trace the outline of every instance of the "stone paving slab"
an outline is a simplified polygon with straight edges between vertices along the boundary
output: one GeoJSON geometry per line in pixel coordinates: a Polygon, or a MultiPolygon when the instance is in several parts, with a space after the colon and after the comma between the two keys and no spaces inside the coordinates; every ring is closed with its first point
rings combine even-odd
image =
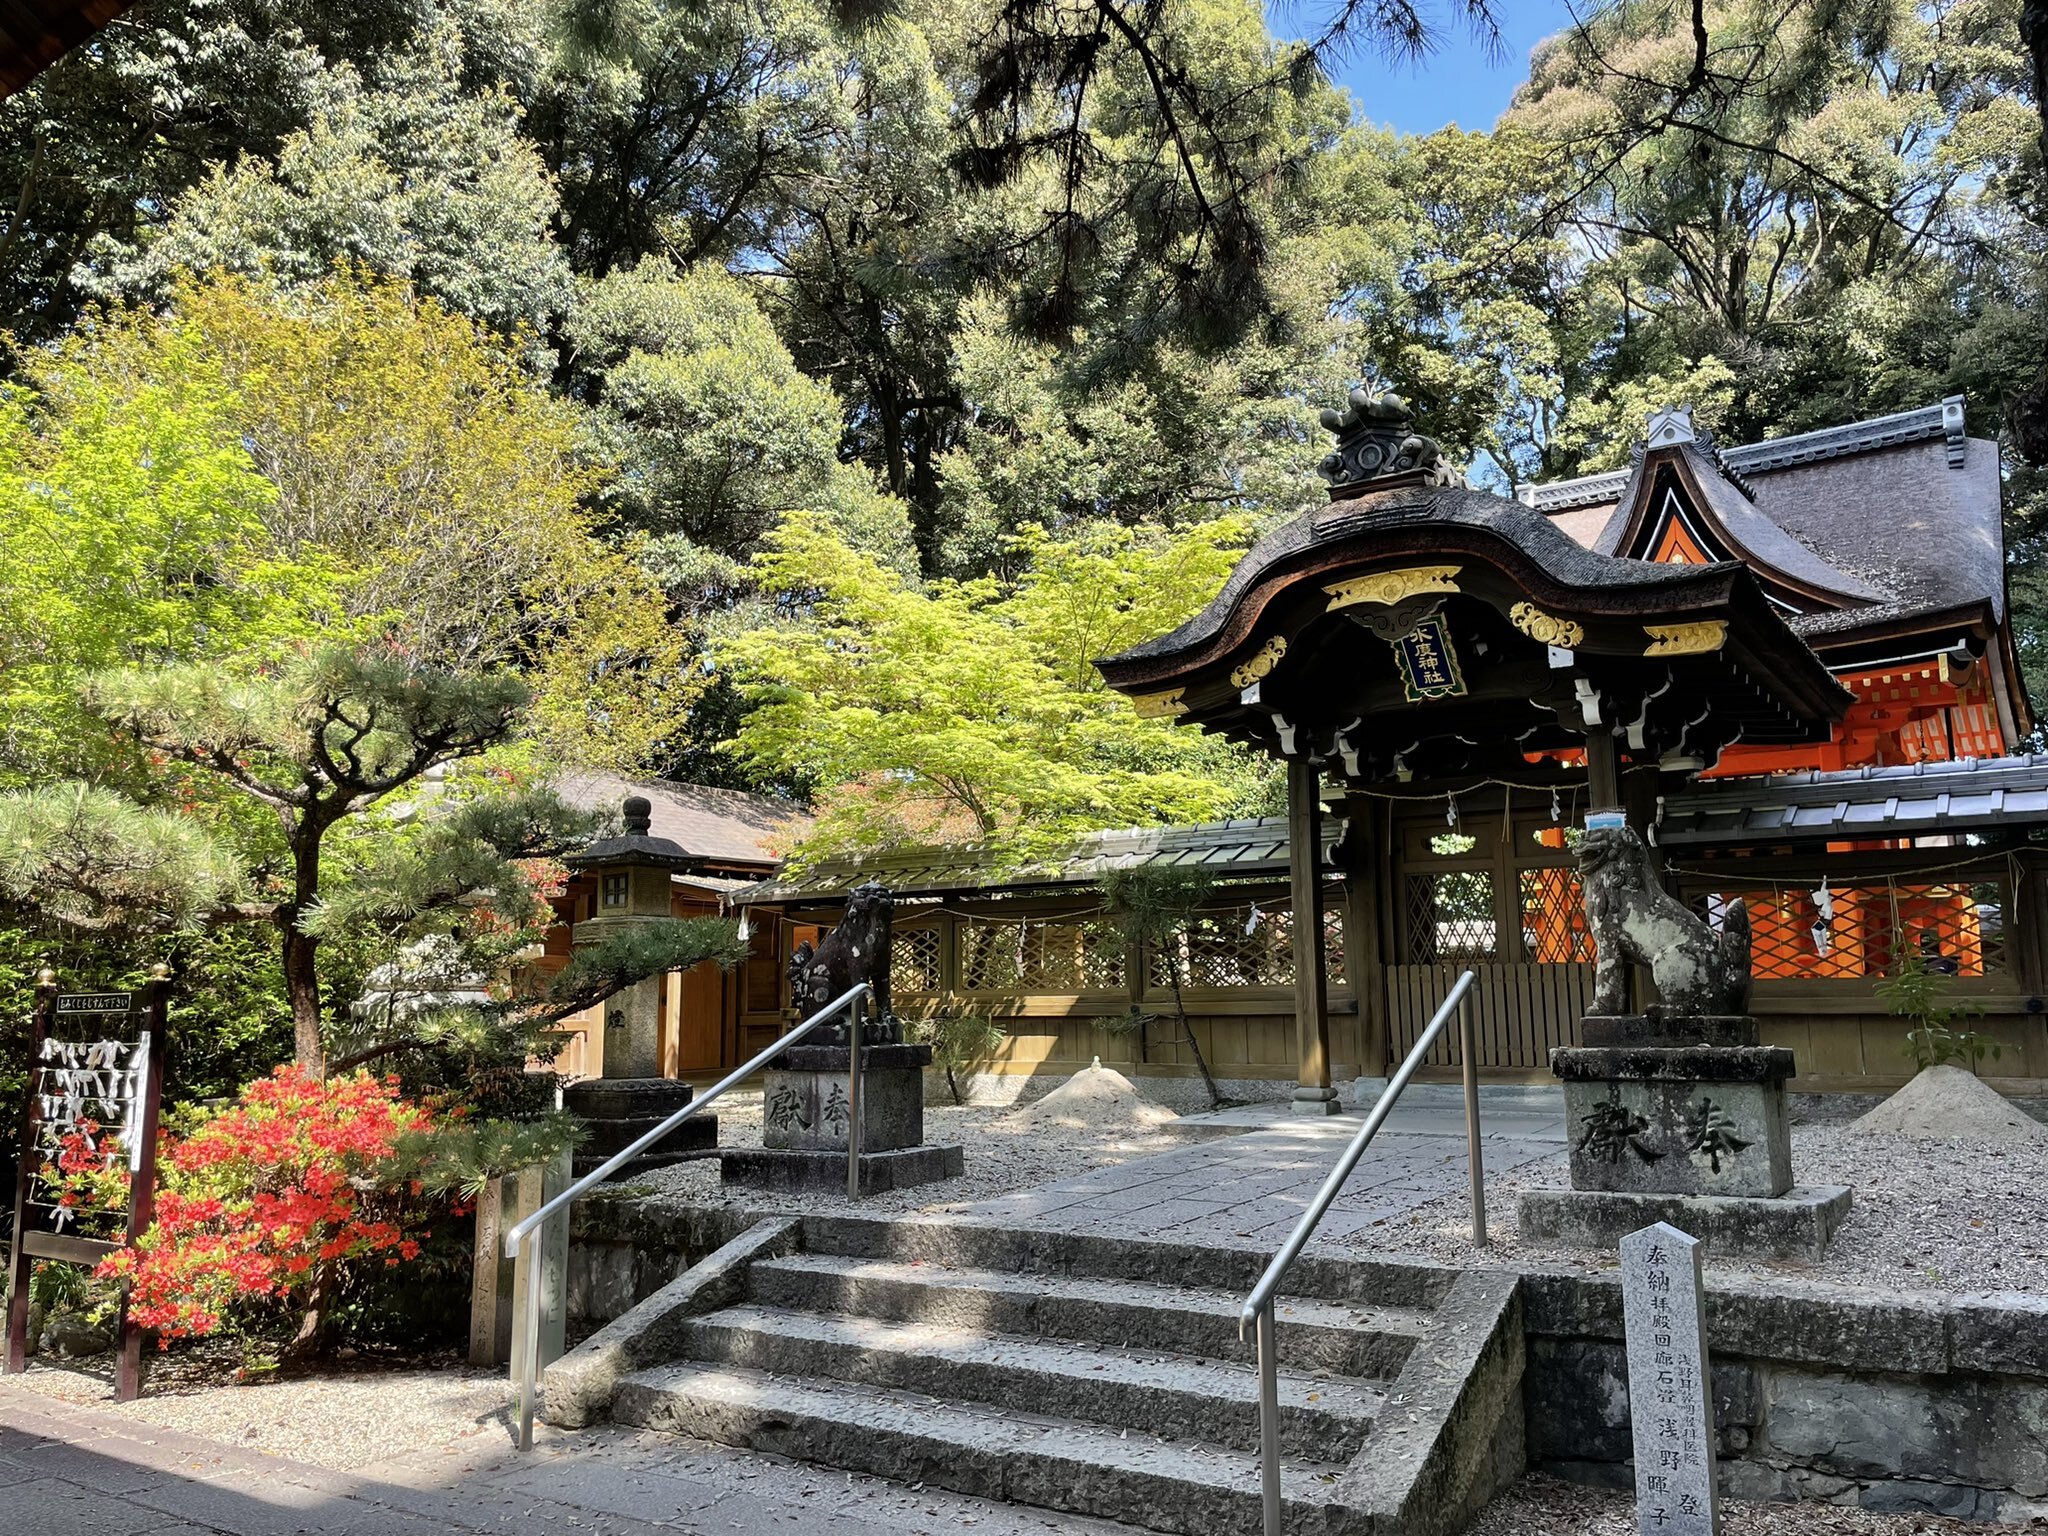
{"type": "Polygon", "coordinates": [[[784,1536],[799,1530],[819,1536],[936,1536],[968,1530],[988,1536],[1143,1536],[1125,1526],[844,1474],[675,1436],[607,1426],[584,1432],[541,1431],[535,1451],[522,1457],[505,1445],[399,1456],[372,1471],[344,1472],[305,1465],[47,1398],[0,1379],[0,1536],[384,1536],[503,1536],[536,1531],[551,1536],[784,1536]]]}
{"type": "MultiPolygon", "coordinates": [[[[965,1219],[1110,1236],[1192,1238],[1265,1247],[1285,1239],[1362,1123],[1357,1113],[1317,1118],[1289,1118],[1282,1107],[1259,1105],[1218,1112],[1214,1119],[1235,1116],[1252,1128],[1225,1140],[1208,1140],[966,1206],[958,1213],[965,1219]]],[[[1463,1110],[1458,1104],[1402,1104],[1362,1158],[1324,1220],[1321,1234],[1347,1238],[1469,1185],[1463,1110]]],[[[1562,1115],[1518,1106],[1482,1122],[1482,1150],[1489,1170],[1498,1171],[1554,1155],[1565,1139],[1562,1115]]]]}

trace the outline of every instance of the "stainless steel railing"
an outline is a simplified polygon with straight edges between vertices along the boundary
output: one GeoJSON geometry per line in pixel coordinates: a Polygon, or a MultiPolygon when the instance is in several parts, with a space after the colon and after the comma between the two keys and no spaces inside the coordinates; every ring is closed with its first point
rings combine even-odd
{"type": "Polygon", "coordinates": [[[1275,1293],[1454,1012],[1459,1016],[1459,1048],[1462,1061],[1474,1243],[1484,1248],[1487,1236],[1476,1064],[1469,997],[1476,975],[1469,969],[1460,976],[1287,1239],[1252,1290],[1240,1314],[1240,1338],[1247,1327],[1255,1327],[1259,1383],[1261,1461],[1265,1536],[1282,1536],[1282,1512],[1275,1293]]]}
{"type": "Polygon", "coordinates": [[[548,1221],[628,1161],[716,1101],[722,1095],[841,1012],[851,1010],[848,1032],[851,1047],[848,1095],[848,1195],[856,1199],[860,1193],[860,1150],[862,1142],[861,1047],[869,985],[862,982],[843,994],[651,1130],[509,1229],[505,1239],[506,1256],[524,1269],[525,1289],[521,1321],[518,1449],[531,1450],[537,1386],[542,1280],[539,1255],[544,1245],[536,1236],[548,1221]]]}

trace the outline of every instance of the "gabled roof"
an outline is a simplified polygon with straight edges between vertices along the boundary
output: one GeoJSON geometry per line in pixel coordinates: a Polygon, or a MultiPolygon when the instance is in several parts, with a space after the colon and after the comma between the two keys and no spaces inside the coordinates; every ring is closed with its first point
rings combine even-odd
{"type": "MultiPolygon", "coordinates": [[[[1941,440],[1952,468],[1965,463],[1969,441],[1964,432],[1964,397],[1957,394],[1936,404],[1872,419],[1720,450],[1722,459],[1736,473],[1767,472],[1793,465],[1861,454],[1901,444],[1941,440]]],[[[1583,506],[1615,503],[1633,471],[1618,469],[1562,481],[1523,487],[1517,496],[1527,505],[1547,513],[1583,506]]]]}
{"type": "Polygon", "coordinates": [[[775,797],[668,780],[632,780],[607,772],[572,771],[558,775],[554,786],[566,801],[583,809],[616,809],[628,795],[643,795],[650,803],[652,836],[674,842],[696,861],[772,869],[780,860],[779,848],[799,834],[809,818],[795,805],[775,797]]]}
{"type": "MultiPolygon", "coordinates": [[[[1828,429],[1685,456],[1688,468],[1699,473],[1705,496],[1733,539],[1768,565],[1811,585],[1825,585],[1848,600],[1840,610],[1796,616],[1792,628],[1815,638],[1847,635],[1865,628],[1972,613],[1996,622],[2006,611],[2001,489],[1997,444],[1965,434],[1963,396],[1952,396],[1937,404],[1828,429]]],[[[1517,498],[1576,540],[1596,548],[1615,548],[1629,519],[1641,467],[1521,489],[1517,498]]]]}
{"type": "Polygon", "coordinates": [[[1654,422],[1652,444],[1639,460],[1594,547],[1600,553],[1648,558],[1675,498],[1707,524],[1708,540],[1754,569],[1768,586],[1779,586],[1796,607],[1817,603],[1827,608],[1882,602],[1887,595],[1861,578],[1830,563],[1758,508],[1750,485],[1701,436],[1675,436],[1659,443],[1654,422]]]}

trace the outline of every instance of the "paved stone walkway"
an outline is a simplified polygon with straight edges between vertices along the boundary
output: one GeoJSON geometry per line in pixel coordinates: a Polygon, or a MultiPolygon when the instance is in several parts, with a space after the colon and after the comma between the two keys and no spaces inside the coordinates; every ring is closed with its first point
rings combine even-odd
{"type": "Polygon", "coordinates": [[[611,1428],[575,1433],[542,1432],[534,1452],[521,1457],[505,1443],[480,1453],[398,1456],[373,1470],[340,1473],[249,1451],[58,1401],[0,1381],[0,1532],[7,1536],[378,1536],[502,1536],[516,1532],[574,1533],[578,1536],[642,1536],[679,1532],[713,1536],[785,1536],[799,1530],[819,1536],[1045,1536],[1141,1536],[1125,1527],[862,1478],[678,1437],[611,1428]]]}
{"type": "MultiPolygon", "coordinates": [[[[1362,1123],[1359,1113],[1315,1118],[1289,1116],[1283,1107],[1253,1106],[1207,1118],[1221,1127],[1261,1127],[969,1205],[959,1213],[969,1219],[1122,1236],[1158,1237],[1268,1247],[1285,1239],[1362,1123]]],[[[1341,1239],[1469,1186],[1463,1108],[1437,1094],[1398,1106],[1363,1157],[1318,1231],[1325,1238],[1341,1239]]],[[[1495,1172],[1556,1154],[1564,1142],[1561,1095],[1554,1111],[1545,1100],[1513,1100],[1497,1111],[1482,1103],[1482,1145],[1487,1168],[1495,1172]]]]}

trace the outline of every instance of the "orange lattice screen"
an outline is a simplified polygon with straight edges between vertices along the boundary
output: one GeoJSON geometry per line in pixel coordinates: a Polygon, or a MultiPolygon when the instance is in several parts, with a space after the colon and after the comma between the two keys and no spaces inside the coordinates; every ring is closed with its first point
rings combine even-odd
{"type": "Polygon", "coordinates": [[[1595,957],[1594,943],[1584,915],[1577,872],[1570,867],[1524,869],[1519,872],[1523,940],[1527,960],[1537,963],[1592,962],[1595,957]]]}
{"type": "Polygon", "coordinates": [[[1706,912],[1717,924],[1729,901],[1738,896],[1747,904],[1751,925],[1754,975],[1761,980],[1849,978],[1874,978],[1893,973],[1905,958],[1917,955],[1924,963],[1960,976],[1977,977],[2000,973],[2005,967],[2002,925],[2006,905],[2003,881],[1927,884],[1879,883],[1811,890],[1792,888],[1729,890],[1705,898],[1706,912]]]}

